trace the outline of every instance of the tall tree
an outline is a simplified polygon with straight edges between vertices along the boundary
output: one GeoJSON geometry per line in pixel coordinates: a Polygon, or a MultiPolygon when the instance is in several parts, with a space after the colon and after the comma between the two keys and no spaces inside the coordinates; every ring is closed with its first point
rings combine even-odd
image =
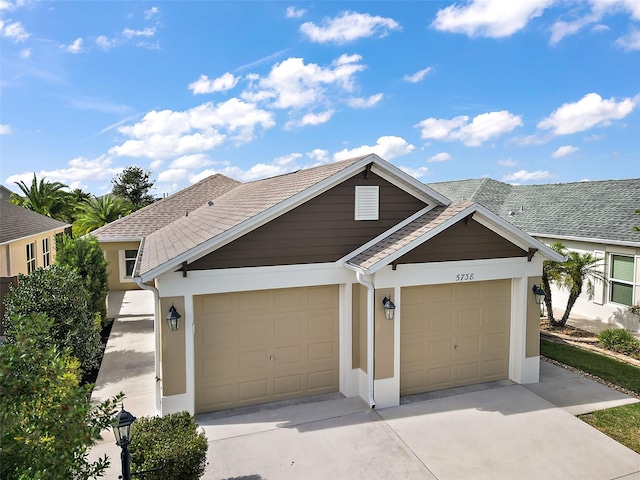
{"type": "Polygon", "coordinates": [[[43,178],[38,182],[35,172],[30,186],[27,186],[24,181],[15,182],[24,194],[24,196],[12,194],[11,199],[12,203],[22,206],[28,209],[55,219],[67,222],[71,220],[72,214],[72,204],[69,193],[65,191],[67,185],[57,182],[49,182],[43,178]]]}
{"type": "Polygon", "coordinates": [[[546,293],[545,298],[545,304],[547,308],[550,323],[554,326],[564,326],[569,318],[572,309],[585,287],[589,300],[593,299],[595,292],[594,280],[606,282],[606,276],[600,269],[601,261],[588,252],[584,253],[568,251],[562,243],[557,243],[551,246],[556,251],[567,257],[566,261],[561,263],[550,261],[545,262],[542,279],[543,287],[546,293]],[[569,293],[566,308],[560,320],[554,318],[550,284],[555,283],[560,289],[566,289],[569,293]]]}
{"type": "Polygon", "coordinates": [[[132,208],[130,203],[124,199],[110,194],[99,197],[93,197],[78,205],[76,220],[73,225],[74,234],[79,235],[84,235],[102,226],[130,213],[132,208]]]}
{"type": "Polygon", "coordinates": [[[133,205],[133,210],[137,210],[154,202],[154,198],[149,192],[154,185],[155,181],[150,180],[151,172],[145,170],[135,166],[131,166],[126,168],[112,180],[112,193],[117,196],[127,200],[133,205]]]}
{"type": "MultiPolygon", "coordinates": [[[[640,225],[634,227],[634,231],[639,232],[640,232],[640,225]]],[[[639,215],[640,215],[640,209],[635,210],[635,213],[639,215]]]]}

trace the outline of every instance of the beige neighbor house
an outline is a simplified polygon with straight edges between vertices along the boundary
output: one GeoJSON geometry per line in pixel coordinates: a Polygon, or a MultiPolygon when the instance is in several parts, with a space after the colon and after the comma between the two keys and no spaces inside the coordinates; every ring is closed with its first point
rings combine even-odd
{"type": "MultiPolygon", "coordinates": [[[[40,267],[45,268],[55,261],[55,236],[65,233],[70,233],[71,225],[34,212],[10,202],[11,191],[5,187],[0,185],[0,302],[1,306],[0,319],[4,314],[4,307],[1,301],[8,289],[9,283],[13,282],[19,274],[28,274],[40,267]]],[[[0,324],[0,336],[2,333],[2,328],[0,324]]]]}
{"type": "MultiPolygon", "coordinates": [[[[505,379],[527,384],[539,381],[539,309],[531,288],[540,282],[543,260],[564,258],[476,202],[453,202],[375,155],[369,155],[240,185],[220,175],[203,181],[222,187],[213,190],[198,208],[182,208],[180,217],[140,236],[131,276],[133,281],[156,295],[156,335],[157,411],[161,414],[183,410],[198,413],[336,392],[361,397],[377,408],[398,405],[403,395],[505,379]],[[179,329],[171,332],[165,319],[173,305],[181,316],[179,329]],[[383,304],[385,298],[396,305],[391,320],[383,304]]],[[[97,233],[102,244],[133,241],[133,235],[104,239],[108,226],[97,233]]],[[[160,203],[147,207],[149,216],[160,203]]],[[[200,190],[200,183],[189,188],[200,190]]]]}
{"type": "MultiPolygon", "coordinates": [[[[634,227],[640,225],[640,216],[634,212],[640,208],[640,179],[631,179],[535,185],[510,185],[487,178],[428,184],[432,188],[453,201],[470,201],[479,203],[520,229],[548,245],[559,241],[571,250],[591,254],[600,261],[599,266],[607,282],[595,281],[595,296],[590,300],[585,289],[571,312],[640,332],[638,317],[628,312],[628,307],[640,304],[640,232],[634,231],[634,227]]],[[[551,291],[554,307],[563,310],[568,296],[568,291],[555,289],[551,291]]]]}

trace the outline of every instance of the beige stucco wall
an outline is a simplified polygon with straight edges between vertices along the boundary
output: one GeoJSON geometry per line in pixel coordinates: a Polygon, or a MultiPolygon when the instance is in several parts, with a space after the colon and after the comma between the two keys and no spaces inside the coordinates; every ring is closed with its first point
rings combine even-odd
{"type": "Polygon", "coordinates": [[[393,289],[377,289],[375,292],[374,308],[375,316],[375,352],[374,371],[376,380],[394,377],[394,326],[395,320],[386,320],[383,305],[383,300],[385,296],[391,298],[393,297],[393,289]]]}
{"type": "Polygon", "coordinates": [[[26,244],[35,243],[35,250],[36,268],[44,267],[43,248],[42,242],[44,238],[49,238],[50,264],[55,263],[55,235],[64,232],[64,227],[28,237],[0,246],[0,276],[7,277],[15,276],[19,274],[27,274],[26,244]]]}
{"type": "Polygon", "coordinates": [[[525,358],[540,356],[540,314],[541,308],[536,302],[532,289],[534,285],[541,286],[541,277],[529,277],[526,299],[527,305],[526,339],[525,358]]]}
{"type": "Polygon", "coordinates": [[[173,304],[179,313],[184,316],[185,309],[184,297],[166,297],[160,299],[160,308],[159,317],[161,340],[161,350],[160,354],[162,367],[161,375],[162,381],[162,395],[167,396],[186,393],[186,361],[185,338],[185,321],[184,317],[180,319],[179,331],[170,331],[166,320],[165,320],[171,306],[173,304]]]}
{"type": "Polygon", "coordinates": [[[139,242],[101,242],[100,246],[104,253],[108,264],[107,268],[109,289],[111,291],[135,290],[139,288],[135,282],[131,281],[122,282],[120,279],[119,267],[120,269],[119,251],[130,250],[137,250],[139,247],[139,242]]]}

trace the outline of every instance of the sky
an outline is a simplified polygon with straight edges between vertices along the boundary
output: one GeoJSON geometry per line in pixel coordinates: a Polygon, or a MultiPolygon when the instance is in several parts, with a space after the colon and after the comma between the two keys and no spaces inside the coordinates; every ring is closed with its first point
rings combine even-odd
{"type": "Polygon", "coordinates": [[[513,184],[555,183],[640,177],[640,0],[574,0],[372,1],[190,1],[62,1],[0,0],[0,183],[19,193],[16,181],[31,182],[33,175],[99,195],[110,192],[112,179],[125,168],[134,165],[152,172],[155,197],[171,194],[216,172],[246,182],[373,152],[425,183],[487,177],[513,184]]]}

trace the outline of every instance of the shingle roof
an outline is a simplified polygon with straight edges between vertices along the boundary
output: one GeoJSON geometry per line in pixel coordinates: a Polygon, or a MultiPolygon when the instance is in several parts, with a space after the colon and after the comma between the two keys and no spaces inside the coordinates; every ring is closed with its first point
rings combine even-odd
{"type": "Polygon", "coordinates": [[[214,200],[213,205],[205,205],[184,216],[183,210],[181,218],[150,234],[145,239],[136,275],[143,274],[177,257],[249,220],[311,187],[365,158],[363,156],[278,176],[241,184],[214,200]]]}
{"type": "Polygon", "coordinates": [[[454,201],[474,201],[481,204],[515,226],[534,236],[548,236],[554,238],[577,238],[605,243],[632,244],[640,244],[640,232],[634,232],[633,227],[640,224],[640,218],[634,211],[640,207],[640,179],[574,182],[574,183],[534,185],[510,185],[490,179],[472,179],[459,181],[435,183],[427,185],[454,201]]]}
{"type": "Polygon", "coordinates": [[[0,244],[6,243],[34,235],[54,230],[70,227],[69,224],[48,217],[14,204],[9,201],[11,191],[0,185],[0,244]]]}
{"type": "Polygon", "coordinates": [[[438,206],[381,240],[364,251],[347,260],[348,265],[365,270],[381,262],[422,237],[472,205],[472,203],[466,202],[452,203],[447,206],[438,206]]]}
{"type": "Polygon", "coordinates": [[[170,223],[184,215],[186,211],[194,210],[226,193],[242,183],[221,174],[215,174],[168,197],[162,199],[134,212],[127,216],[106,225],[92,232],[100,241],[131,239],[137,240],[170,223]]]}

